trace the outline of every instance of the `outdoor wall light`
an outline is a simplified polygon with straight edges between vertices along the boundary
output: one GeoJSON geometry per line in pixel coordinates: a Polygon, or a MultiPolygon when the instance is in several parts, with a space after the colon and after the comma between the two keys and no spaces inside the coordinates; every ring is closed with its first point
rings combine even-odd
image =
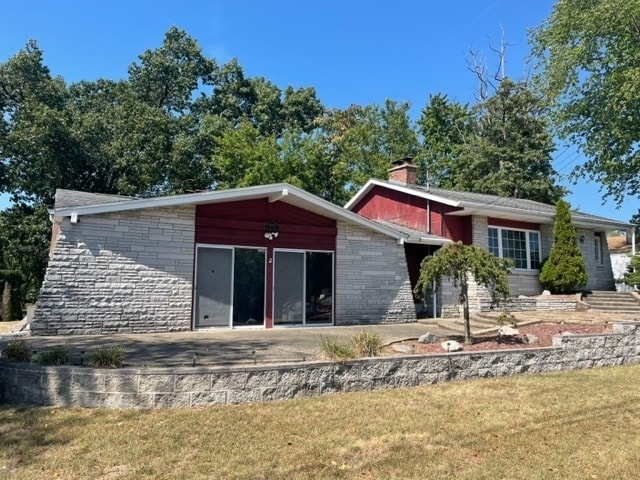
{"type": "Polygon", "coordinates": [[[270,223],[265,224],[265,232],[264,237],[269,240],[273,240],[273,239],[278,237],[279,235],[279,226],[277,223],[273,222],[268,222],[270,223]]]}
{"type": "Polygon", "coordinates": [[[585,235],[581,235],[579,239],[579,242],[582,244],[584,244],[585,240],[585,235]]]}

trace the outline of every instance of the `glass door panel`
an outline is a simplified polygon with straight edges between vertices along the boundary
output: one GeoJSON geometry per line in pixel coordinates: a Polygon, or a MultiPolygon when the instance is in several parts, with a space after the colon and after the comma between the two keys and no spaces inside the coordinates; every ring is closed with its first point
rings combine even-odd
{"type": "Polygon", "coordinates": [[[306,311],[305,324],[328,324],[333,322],[333,300],[332,296],[333,288],[333,254],[325,252],[306,252],[306,268],[305,307],[306,311]]]}
{"type": "Polygon", "coordinates": [[[303,320],[304,279],[305,261],[305,252],[274,251],[274,294],[273,301],[274,325],[301,325],[303,320]]]}
{"type": "Polygon", "coordinates": [[[225,326],[230,326],[231,310],[231,282],[233,269],[232,264],[233,250],[225,248],[198,247],[197,252],[195,318],[195,328],[201,328],[225,326]]]}
{"type": "Polygon", "coordinates": [[[258,249],[235,248],[234,253],[233,309],[233,326],[264,325],[265,293],[265,251],[258,249]]]}

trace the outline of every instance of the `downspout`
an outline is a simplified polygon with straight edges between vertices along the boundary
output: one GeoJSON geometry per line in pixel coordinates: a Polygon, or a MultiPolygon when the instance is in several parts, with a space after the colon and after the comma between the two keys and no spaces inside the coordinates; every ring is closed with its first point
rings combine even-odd
{"type": "Polygon", "coordinates": [[[427,199],[427,233],[429,234],[433,233],[431,231],[431,218],[430,201],[431,200],[427,199]]]}

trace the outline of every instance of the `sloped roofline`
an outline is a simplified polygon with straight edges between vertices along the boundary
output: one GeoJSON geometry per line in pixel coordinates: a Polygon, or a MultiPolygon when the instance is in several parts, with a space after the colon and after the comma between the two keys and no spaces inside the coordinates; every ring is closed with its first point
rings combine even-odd
{"type": "Polygon", "coordinates": [[[280,183],[257,186],[195,193],[142,199],[125,199],[120,201],[72,207],[55,208],[50,212],[57,217],[65,217],[78,218],[82,216],[154,208],[219,203],[266,198],[271,202],[282,201],[329,218],[346,221],[393,238],[401,244],[409,240],[408,236],[391,228],[376,223],[344,208],[327,201],[287,183],[280,183]]]}
{"type": "MultiPolygon", "coordinates": [[[[555,210],[553,206],[548,205],[537,202],[542,206],[552,209],[549,213],[527,209],[523,207],[512,207],[474,201],[455,200],[442,195],[405,186],[401,184],[371,179],[359,190],[345,206],[346,209],[351,210],[376,186],[378,186],[417,197],[430,200],[461,209],[446,214],[454,216],[467,216],[475,214],[479,214],[499,218],[537,223],[553,223],[555,216],[555,210]]],[[[627,230],[634,227],[633,224],[612,219],[578,212],[572,212],[572,221],[575,226],[587,228],[604,228],[612,230],[620,229],[627,230]]],[[[494,198],[498,199],[503,197],[486,195],[494,198]]]]}

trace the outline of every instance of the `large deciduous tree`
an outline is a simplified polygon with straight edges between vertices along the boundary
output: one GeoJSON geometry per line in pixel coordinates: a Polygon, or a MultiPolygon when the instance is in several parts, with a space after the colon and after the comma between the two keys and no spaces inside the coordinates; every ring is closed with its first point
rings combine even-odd
{"type": "Polygon", "coordinates": [[[572,223],[569,203],[561,199],[556,205],[556,212],[553,233],[553,242],[549,257],[544,261],[539,278],[542,285],[554,293],[569,293],[578,287],[586,285],[588,278],[582,253],[577,244],[575,227],[572,223]]]}
{"type": "Polygon", "coordinates": [[[536,82],[550,102],[553,122],[560,137],[576,143],[588,159],[574,171],[574,175],[582,175],[602,183],[606,196],[612,196],[619,205],[626,195],[640,196],[640,107],[640,2],[625,0],[558,0],[550,16],[537,28],[532,31],[532,53],[539,61],[536,82]]]}
{"type": "Polygon", "coordinates": [[[415,288],[415,293],[422,298],[426,296],[432,282],[436,282],[438,288],[441,283],[441,279],[446,278],[453,282],[453,286],[459,289],[459,300],[463,307],[465,330],[465,343],[472,343],[470,323],[469,290],[470,283],[474,282],[487,288],[492,297],[492,301],[496,303],[508,296],[510,292],[510,288],[508,279],[509,269],[513,264],[511,260],[496,257],[482,248],[458,242],[439,249],[433,256],[425,257],[420,266],[420,275],[415,288]]]}

